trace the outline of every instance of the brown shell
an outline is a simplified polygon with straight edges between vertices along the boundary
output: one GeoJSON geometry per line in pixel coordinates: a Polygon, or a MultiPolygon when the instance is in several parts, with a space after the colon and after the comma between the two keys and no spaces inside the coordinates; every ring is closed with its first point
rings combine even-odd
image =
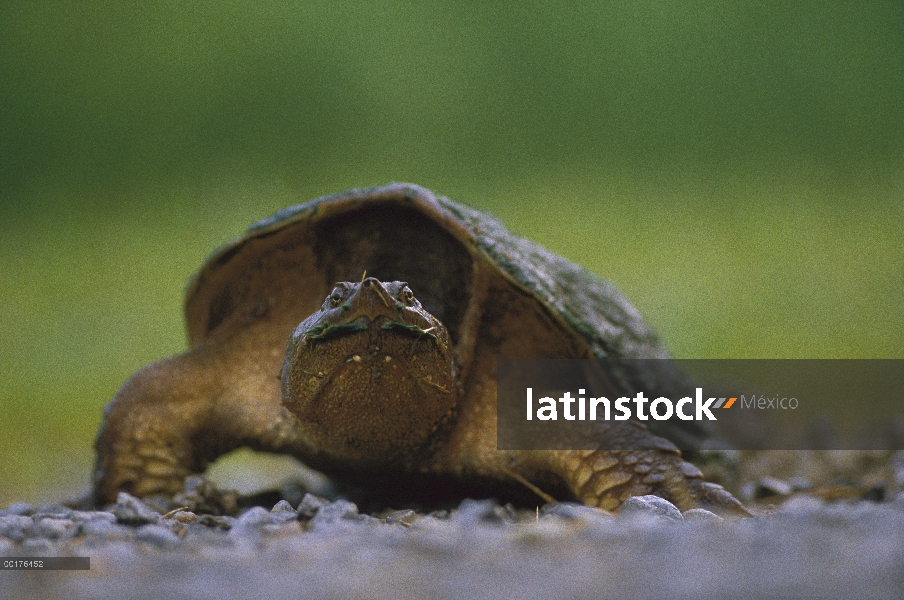
{"type": "Polygon", "coordinates": [[[407,280],[426,308],[456,333],[471,301],[474,277],[504,280],[522,290],[590,347],[594,355],[645,358],[666,357],[665,349],[635,310],[610,284],[592,273],[509,231],[496,218],[409,184],[391,184],[385,187],[351,190],[288,208],[251,226],[245,235],[216,250],[187,286],[185,310],[190,346],[197,347],[238,313],[274,310],[273,301],[290,287],[299,307],[281,307],[306,315],[315,311],[335,281],[360,279],[363,271],[382,280],[407,280]]]}

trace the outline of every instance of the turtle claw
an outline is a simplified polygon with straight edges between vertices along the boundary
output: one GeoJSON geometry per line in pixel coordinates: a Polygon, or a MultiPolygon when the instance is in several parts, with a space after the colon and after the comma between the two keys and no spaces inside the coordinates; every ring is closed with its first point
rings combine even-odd
{"type": "Polygon", "coordinates": [[[693,486],[701,508],[705,509],[724,517],[733,517],[750,518],[754,516],[747,508],[730,493],[719,485],[701,480],[697,480],[693,486]]]}

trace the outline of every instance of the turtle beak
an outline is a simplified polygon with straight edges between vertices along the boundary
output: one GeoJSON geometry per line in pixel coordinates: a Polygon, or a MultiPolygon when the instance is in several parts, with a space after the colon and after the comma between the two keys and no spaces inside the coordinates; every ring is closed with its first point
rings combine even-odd
{"type": "Polygon", "coordinates": [[[353,314],[365,315],[373,320],[380,316],[392,318],[396,315],[396,302],[383,283],[373,277],[367,277],[362,282],[359,289],[350,302],[353,314]]]}

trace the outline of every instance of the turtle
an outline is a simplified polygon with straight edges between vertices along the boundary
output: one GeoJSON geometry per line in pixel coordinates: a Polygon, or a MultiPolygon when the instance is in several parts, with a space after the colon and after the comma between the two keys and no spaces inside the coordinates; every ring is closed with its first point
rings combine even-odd
{"type": "Polygon", "coordinates": [[[106,407],[97,439],[93,494],[96,505],[113,502],[121,490],[139,497],[177,494],[188,476],[200,473],[218,456],[241,447],[293,456],[333,477],[396,489],[416,489],[426,477],[492,488],[523,487],[547,500],[565,498],[611,511],[631,496],[657,494],[684,510],[701,507],[729,514],[747,514],[746,509],[723,487],[706,481],[673,442],[636,421],[607,425],[603,434],[625,442],[618,450],[501,450],[497,448],[495,367],[500,358],[667,358],[663,343],[608,281],[512,232],[493,216],[407,183],[381,187],[351,190],[287,208],[251,226],[244,235],[215,251],[187,285],[184,304],[189,350],[143,367],[123,384],[106,407]]]}

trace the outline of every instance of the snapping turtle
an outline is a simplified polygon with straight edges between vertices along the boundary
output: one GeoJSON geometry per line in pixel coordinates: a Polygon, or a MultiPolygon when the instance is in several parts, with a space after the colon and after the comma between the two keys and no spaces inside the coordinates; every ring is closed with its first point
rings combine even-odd
{"type": "Polygon", "coordinates": [[[119,489],[141,496],[178,493],[187,475],[203,471],[209,461],[238,446],[289,454],[332,475],[397,483],[428,475],[523,485],[548,498],[547,491],[567,494],[589,505],[613,510],[629,496],[653,493],[667,498],[683,509],[701,506],[744,515],[745,509],[723,488],[703,481],[699,470],[683,460],[677,447],[635,423],[622,422],[603,426],[608,439],[626,440],[622,451],[503,451],[496,448],[496,359],[506,358],[666,357],[664,349],[636,312],[611,286],[587,271],[508,231],[494,218],[411,185],[395,184],[380,188],[349,191],[286,209],[252,226],[244,236],[217,251],[188,284],[185,305],[190,351],[141,368],[125,383],[107,407],[96,444],[95,502],[111,502],[119,489]]]}

